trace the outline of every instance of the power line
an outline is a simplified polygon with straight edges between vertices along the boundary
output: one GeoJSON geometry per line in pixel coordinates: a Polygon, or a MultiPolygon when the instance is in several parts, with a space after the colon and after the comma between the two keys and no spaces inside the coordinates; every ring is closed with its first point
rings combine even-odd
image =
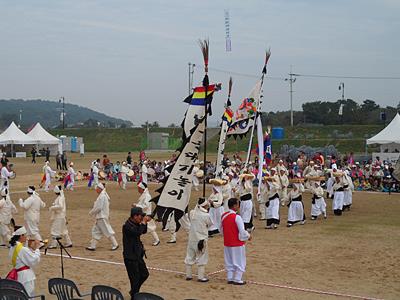
{"type": "Polygon", "coordinates": [[[348,76],[330,75],[326,75],[306,74],[301,74],[295,73],[297,74],[291,74],[292,76],[301,77],[320,78],[325,78],[344,79],[353,79],[372,80],[400,80],[400,77],[382,76],[348,76]]]}

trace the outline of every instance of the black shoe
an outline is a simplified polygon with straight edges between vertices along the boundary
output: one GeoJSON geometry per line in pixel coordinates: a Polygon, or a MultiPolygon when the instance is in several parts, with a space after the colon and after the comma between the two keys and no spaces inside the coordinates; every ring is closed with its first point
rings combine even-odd
{"type": "Polygon", "coordinates": [[[87,247],[84,249],[91,251],[95,251],[96,249],[95,248],[87,247]]]}
{"type": "Polygon", "coordinates": [[[69,245],[64,246],[64,248],[72,248],[73,246],[73,244],[69,244],[69,245]]]}
{"type": "Polygon", "coordinates": [[[207,278],[202,278],[204,279],[199,279],[196,281],[204,283],[209,281],[209,279],[207,278]]]}
{"type": "Polygon", "coordinates": [[[233,281],[229,281],[228,279],[227,284],[233,284],[235,282],[233,281]]]}
{"type": "Polygon", "coordinates": [[[246,283],[246,281],[242,281],[238,282],[233,282],[233,285],[245,285],[246,283]]]}
{"type": "Polygon", "coordinates": [[[186,281],[190,281],[194,278],[190,277],[186,277],[185,279],[186,281]]]}

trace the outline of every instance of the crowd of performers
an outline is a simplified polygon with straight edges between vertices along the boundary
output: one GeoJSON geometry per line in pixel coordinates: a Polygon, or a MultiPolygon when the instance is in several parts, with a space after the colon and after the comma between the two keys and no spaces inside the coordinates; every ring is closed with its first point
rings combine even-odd
{"type": "MultiPolygon", "coordinates": [[[[236,156],[231,161],[225,156],[223,174],[218,178],[209,178],[208,171],[204,175],[202,162],[197,161],[193,170],[193,189],[197,190],[204,179],[212,186],[212,192],[208,197],[199,199],[194,209],[187,213],[176,223],[173,212],[161,230],[170,232],[169,244],[177,243],[177,232],[182,226],[188,233],[187,253],[184,261],[186,268],[186,280],[192,280],[192,265],[197,264],[199,282],[208,282],[204,268],[208,262],[208,248],[209,238],[219,234],[223,234],[225,263],[228,283],[241,285],[246,283],[241,279],[246,267],[245,242],[251,238],[251,234],[255,227],[252,220],[258,215],[259,220],[264,220],[266,229],[276,230],[281,224],[281,207],[287,205],[287,228],[305,224],[307,214],[312,221],[321,218],[327,219],[327,199],[332,199],[332,208],[334,216],[341,216],[344,211],[350,210],[352,203],[352,195],[355,188],[351,168],[340,166],[332,158],[327,169],[325,163],[318,159],[302,163],[296,162],[297,168],[280,159],[269,166],[264,166],[262,179],[258,181],[255,174],[258,173],[256,162],[245,164],[236,156]],[[312,194],[311,212],[304,211],[303,194],[306,190],[312,194]]],[[[7,160],[2,160],[0,192],[0,245],[11,247],[9,252],[14,268],[19,273],[18,280],[22,282],[29,292],[33,295],[35,275],[31,268],[40,261],[40,248],[46,245],[39,231],[40,211],[46,206],[33,186],[28,186],[26,199],[20,199],[15,206],[10,197],[10,180],[15,174],[7,160]],[[17,213],[17,205],[24,215],[24,227],[17,228],[13,222],[13,214],[17,213]]],[[[105,237],[109,240],[112,252],[120,248],[109,220],[110,214],[110,197],[100,179],[108,179],[100,173],[113,174],[116,166],[111,166],[106,154],[101,162],[99,158],[91,163],[88,187],[96,189],[97,197],[89,214],[95,219],[91,233],[92,237],[86,249],[94,252],[100,240],[105,237]]],[[[50,250],[58,246],[57,238],[61,237],[66,248],[73,246],[67,227],[65,190],[73,191],[76,175],[73,162],[69,163],[67,179],[63,184],[52,184],[57,172],[52,170],[47,160],[43,167],[43,185],[45,192],[54,191],[54,200],[50,208],[50,241],[47,246],[50,250]]],[[[137,185],[140,197],[132,206],[148,217],[146,221],[147,231],[153,237],[152,246],[160,246],[160,240],[156,230],[156,220],[150,218],[153,211],[152,197],[149,191],[149,160],[144,156],[139,164],[134,164],[129,152],[127,160],[118,165],[120,188],[126,189],[128,175],[134,165],[138,166],[139,179],[137,185]]],[[[164,164],[175,163],[173,158],[164,164]]]]}

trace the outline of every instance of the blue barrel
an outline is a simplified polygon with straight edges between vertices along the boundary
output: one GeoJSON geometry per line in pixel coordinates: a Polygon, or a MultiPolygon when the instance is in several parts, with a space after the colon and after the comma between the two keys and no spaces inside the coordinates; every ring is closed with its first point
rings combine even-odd
{"type": "Polygon", "coordinates": [[[72,137],[71,140],[71,152],[78,152],[78,146],[77,139],[76,137],[72,137]]]}
{"type": "Polygon", "coordinates": [[[275,127],[273,128],[272,129],[272,139],[279,140],[279,139],[283,139],[284,137],[284,128],[280,127],[275,127]]]}

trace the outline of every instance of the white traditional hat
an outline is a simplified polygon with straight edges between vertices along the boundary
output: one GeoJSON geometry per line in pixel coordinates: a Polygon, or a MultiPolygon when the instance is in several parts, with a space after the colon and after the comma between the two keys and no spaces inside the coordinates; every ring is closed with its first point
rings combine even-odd
{"type": "Polygon", "coordinates": [[[61,190],[59,186],[55,186],[53,190],[56,194],[58,194],[62,191],[61,190]]]}
{"type": "Polygon", "coordinates": [[[70,162],[69,165],[72,166],[75,164],[72,162],[70,162]]]}
{"type": "Polygon", "coordinates": [[[35,187],[33,186],[29,186],[27,190],[27,193],[32,194],[35,192],[35,187]]]}
{"type": "Polygon", "coordinates": [[[15,231],[14,232],[12,235],[14,236],[18,236],[26,234],[27,232],[24,226],[21,227],[15,231]]]}

